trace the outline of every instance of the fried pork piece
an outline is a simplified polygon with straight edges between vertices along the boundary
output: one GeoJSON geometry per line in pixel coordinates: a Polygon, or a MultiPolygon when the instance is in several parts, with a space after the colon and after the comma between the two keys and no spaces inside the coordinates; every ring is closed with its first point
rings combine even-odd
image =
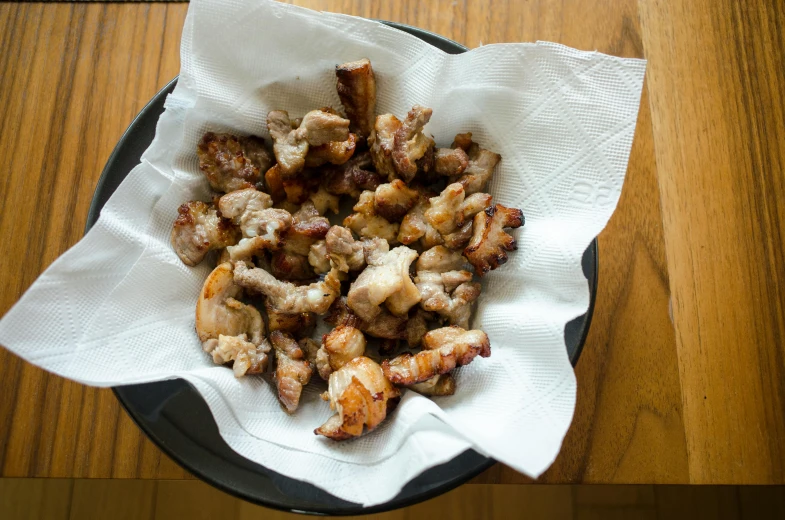
{"type": "Polygon", "coordinates": [[[479,297],[481,289],[480,284],[471,282],[473,275],[467,271],[449,271],[442,273],[430,271],[418,271],[415,281],[417,287],[421,295],[420,305],[425,311],[434,312],[447,319],[450,325],[456,325],[464,329],[468,328],[471,315],[471,304],[479,297]]]}
{"type": "Polygon", "coordinates": [[[178,216],[174,222],[170,238],[173,249],[184,264],[194,266],[201,262],[210,250],[218,249],[236,244],[240,237],[240,232],[228,219],[220,217],[214,206],[200,201],[191,201],[181,205],[178,209],[178,216]]]}
{"type": "Polygon", "coordinates": [[[478,355],[482,357],[490,357],[490,345],[487,335],[481,330],[465,330],[456,326],[452,326],[429,331],[423,338],[422,346],[424,350],[414,355],[406,353],[381,364],[385,377],[394,384],[407,385],[423,382],[435,376],[447,373],[457,366],[462,366],[468,364],[478,355]]]}
{"type": "Polygon", "coordinates": [[[363,242],[355,240],[350,230],[344,227],[338,226],[332,226],[326,235],[325,240],[325,247],[326,253],[329,257],[329,262],[342,272],[356,271],[362,269],[365,265],[365,256],[363,242]]]}
{"type": "Polygon", "coordinates": [[[426,190],[419,190],[420,192],[418,200],[411,210],[406,214],[401,222],[399,229],[398,239],[401,243],[408,245],[412,244],[419,240],[423,248],[427,250],[437,245],[445,243],[441,235],[425,218],[425,213],[430,207],[430,198],[436,194],[426,190]]]}
{"type": "Polygon", "coordinates": [[[476,193],[467,197],[463,186],[457,182],[449,185],[436,197],[430,198],[430,208],[424,212],[425,219],[438,231],[445,236],[456,232],[476,214],[489,206],[491,199],[490,195],[483,193],[476,193]]]}
{"type": "Polygon", "coordinates": [[[328,163],[336,165],[341,165],[347,162],[351,158],[355,151],[358,139],[356,134],[350,133],[346,141],[332,141],[319,146],[311,146],[305,158],[305,167],[310,168],[318,167],[328,163]]]}
{"type": "Polygon", "coordinates": [[[233,283],[232,264],[227,262],[220,265],[214,269],[205,281],[196,306],[196,330],[205,352],[211,354],[215,362],[219,364],[234,362],[233,370],[237,377],[250,373],[257,373],[265,371],[269,347],[264,339],[264,324],[260,314],[253,306],[244,304],[236,299],[241,296],[242,289],[233,283]]]}
{"type": "Polygon", "coordinates": [[[304,130],[306,138],[310,146],[317,147],[332,142],[343,142],[349,140],[349,120],[343,118],[330,108],[323,108],[318,110],[313,110],[307,113],[302,119],[298,129],[304,130]]]}
{"type": "Polygon", "coordinates": [[[283,178],[280,165],[276,164],[265,172],[264,176],[266,189],[275,203],[278,203],[286,199],[287,195],[283,183],[283,178]]]}
{"type": "Polygon", "coordinates": [[[317,147],[333,142],[343,142],[349,140],[349,121],[330,111],[324,110],[316,110],[308,112],[296,128],[286,111],[276,110],[267,114],[267,126],[274,143],[273,150],[280,169],[282,180],[292,177],[304,167],[310,146],[317,147]]]}
{"type": "Polygon", "coordinates": [[[428,323],[433,320],[434,316],[432,314],[425,311],[420,307],[418,307],[411,313],[409,318],[406,322],[405,329],[405,338],[409,347],[412,348],[419,346],[424,336],[429,331],[428,323]]]}
{"type": "Polygon", "coordinates": [[[407,387],[425,396],[445,396],[454,395],[455,391],[455,380],[451,373],[441,374],[420,383],[416,383],[407,387]]]}
{"type": "Polygon", "coordinates": [[[348,195],[354,198],[358,198],[362,190],[375,190],[385,179],[379,174],[366,170],[373,164],[369,150],[355,155],[348,161],[342,165],[336,166],[328,166],[324,168],[324,187],[327,192],[336,195],[348,195]]]}
{"type": "Polygon", "coordinates": [[[325,240],[320,240],[311,245],[308,257],[308,261],[316,274],[326,274],[331,268],[331,263],[328,254],[325,240]]]}
{"type": "Polygon", "coordinates": [[[359,236],[365,238],[373,238],[378,237],[386,240],[392,244],[396,242],[398,232],[399,224],[389,222],[377,213],[375,209],[375,192],[366,189],[360,196],[359,200],[353,208],[354,212],[343,220],[343,225],[353,231],[359,236]]]}
{"type": "Polygon", "coordinates": [[[336,66],[337,91],[350,123],[350,131],[357,134],[365,140],[372,132],[375,118],[376,96],[376,85],[374,72],[370,62],[366,57],[362,59],[336,66]]]}
{"type": "Polygon", "coordinates": [[[251,212],[246,215],[245,226],[243,233],[244,237],[234,246],[230,246],[225,249],[232,261],[246,260],[255,255],[259,255],[264,251],[278,251],[283,245],[284,236],[291,226],[292,218],[288,212],[280,209],[269,208],[256,212],[251,212]]]}
{"type": "Polygon", "coordinates": [[[375,191],[374,202],[374,209],[376,213],[388,221],[393,222],[399,222],[415,204],[419,198],[419,192],[410,188],[400,179],[394,179],[392,182],[380,185],[375,191]]]}
{"type": "Polygon", "coordinates": [[[277,331],[286,332],[296,338],[301,338],[310,335],[316,324],[316,315],[310,312],[300,313],[283,313],[276,310],[266,297],[264,304],[268,320],[268,327],[270,332],[277,331]]]}
{"type": "Polygon", "coordinates": [[[282,110],[275,110],[268,113],[267,118],[267,124],[268,130],[273,140],[273,151],[278,164],[278,170],[282,178],[286,178],[295,174],[303,168],[309,145],[304,132],[294,127],[287,112],[282,110]]]}
{"type": "Polygon", "coordinates": [[[503,228],[518,228],[524,224],[524,217],[520,209],[508,208],[499,204],[495,204],[474,216],[473,235],[468,245],[464,250],[464,254],[475,268],[475,272],[478,276],[482,276],[489,271],[495,269],[506,262],[508,258],[507,252],[518,249],[514,238],[505,232],[503,228]]]}
{"type": "Polygon", "coordinates": [[[463,150],[467,153],[469,161],[467,166],[462,174],[451,177],[450,182],[458,182],[462,184],[467,195],[484,191],[492,178],[494,169],[501,159],[500,155],[482,148],[471,140],[471,133],[457,134],[451,148],[455,149],[459,148],[463,150]]]}
{"type": "Polygon", "coordinates": [[[283,246],[282,250],[273,254],[272,263],[273,273],[276,277],[289,280],[302,280],[312,278],[314,274],[308,258],[313,244],[324,238],[330,227],[328,220],[320,215],[311,201],[306,201],[292,217],[293,224],[283,235],[283,246]]]}
{"type": "Polygon", "coordinates": [[[317,314],[325,314],[332,303],[340,294],[340,272],[336,269],[332,269],[327,275],[324,280],[307,285],[297,286],[289,282],[277,280],[273,275],[263,269],[255,268],[249,269],[243,261],[235,263],[234,276],[235,282],[240,286],[265,295],[274,309],[279,312],[286,313],[296,313],[313,312],[317,314]]]}
{"type": "Polygon", "coordinates": [[[284,280],[300,281],[313,279],[315,274],[310,264],[308,257],[300,254],[283,251],[277,251],[272,254],[271,261],[271,273],[277,278],[284,280]]]}
{"type": "Polygon", "coordinates": [[[392,157],[396,132],[402,127],[402,123],[398,118],[391,114],[386,114],[375,117],[374,129],[369,138],[370,150],[371,157],[377,173],[389,180],[397,178],[397,174],[392,157]]]}
{"type": "Polygon", "coordinates": [[[267,368],[269,358],[268,357],[271,348],[266,338],[258,345],[248,341],[245,333],[238,336],[231,336],[219,335],[218,340],[206,341],[203,347],[206,352],[211,355],[216,364],[223,364],[232,363],[232,367],[235,377],[241,377],[246,375],[263,373],[267,368]]]}
{"type": "Polygon", "coordinates": [[[407,183],[413,179],[418,169],[417,161],[423,158],[435,145],[434,140],[423,133],[423,129],[430,119],[433,110],[419,105],[414,105],[401,125],[394,134],[393,147],[391,156],[396,173],[407,183]]]}
{"type": "Polygon", "coordinates": [[[371,321],[367,322],[355,314],[348,305],[346,296],[336,299],[330,308],[327,316],[325,316],[325,322],[334,326],[343,325],[349,325],[357,328],[370,336],[385,339],[403,339],[407,338],[409,320],[395,316],[382,307],[380,313],[371,321]]]}
{"type": "Polygon", "coordinates": [[[275,379],[280,401],[287,413],[293,413],[298,407],[303,387],[310,381],[312,370],[310,363],[305,358],[305,354],[298,344],[291,335],[278,331],[270,333],[270,340],[276,354],[276,360],[275,379]]]}
{"type": "Polygon", "coordinates": [[[264,145],[263,139],[255,136],[244,137],[208,132],[203,137],[197,147],[197,152],[200,170],[204,173],[213,189],[222,192],[228,192],[253,186],[260,180],[261,176],[273,163],[273,158],[264,145]]]}
{"type": "Polygon", "coordinates": [[[449,271],[464,270],[469,265],[466,259],[461,252],[451,250],[443,246],[436,246],[423,252],[419,257],[416,263],[416,269],[418,272],[423,271],[430,271],[439,273],[443,273],[449,271]]]}
{"type": "Polygon", "coordinates": [[[339,325],[330,332],[322,337],[322,343],[316,355],[316,365],[321,378],[327,380],[332,372],[340,369],[350,361],[365,354],[366,341],[362,332],[357,328],[347,325],[339,325]]]}
{"type": "Polygon", "coordinates": [[[469,157],[463,149],[459,148],[440,148],[435,150],[434,157],[434,170],[437,174],[445,176],[459,176],[465,171],[469,163],[469,157]]]}
{"type": "Polygon", "coordinates": [[[310,202],[313,204],[317,211],[321,216],[325,216],[329,210],[336,215],[339,211],[340,207],[340,198],[337,196],[328,192],[324,186],[320,186],[316,192],[312,193],[309,197],[310,202]]]}
{"type": "Polygon", "coordinates": [[[366,257],[367,266],[360,274],[350,287],[347,298],[348,306],[361,318],[367,321],[375,319],[381,312],[381,304],[385,303],[389,311],[398,316],[404,317],[410,308],[419,302],[420,298],[419,291],[409,275],[409,268],[411,264],[418,256],[417,252],[404,246],[400,246],[386,252],[383,248],[376,251],[366,257]]]}
{"type": "Polygon", "coordinates": [[[337,412],[321,426],[314,431],[315,434],[326,436],[334,440],[343,440],[361,435],[365,426],[368,432],[377,427],[398,402],[401,393],[385,378],[380,366],[367,357],[357,357],[330,375],[327,393],[330,401],[330,407],[337,412]]]}

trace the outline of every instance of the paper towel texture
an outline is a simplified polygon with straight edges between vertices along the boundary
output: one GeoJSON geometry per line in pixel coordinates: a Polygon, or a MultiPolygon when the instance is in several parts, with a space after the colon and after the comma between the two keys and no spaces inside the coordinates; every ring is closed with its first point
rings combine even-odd
{"type": "Polygon", "coordinates": [[[238,453],[284,475],[310,482],[341,498],[369,506],[388,501],[410,478],[471,448],[532,476],[539,476],[555,459],[574,412],[576,381],[564,348],[564,324],[588,310],[589,291],[579,263],[584,249],[604,227],[616,206],[625,174],[637,116],[645,62],[580,51],[550,43],[486,45],[461,55],[448,55],[407,34],[369,20],[311,11],[270,1],[195,1],[191,3],[182,38],[180,79],[159,121],[155,141],[102,210],[100,219],[87,236],[48,268],[0,323],[0,343],[33,364],[88,385],[110,386],[180,377],[192,383],[205,398],[227,443],[238,453]],[[206,262],[192,269],[182,264],[170,247],[169,235],[178,204],[191,199],[208,200],[208,184],[198,169],[195,144],[206,130],[268,136],[264,122],[268,110],[285,109],[295,118],[318,106],[341,106],[335,90],[334,65],[363,57],[371,58],[378,82],[378,112],[404,116],[414,103],[434,108],[427,130],[441,146],[449,145],[455,133],[471,131],[477,143],[503,156],[489,190],[498,203],[523,209],[527,224],[513,233],[519,245],[507,264],[486,276],[473,326],[489,333],[493,355],[456,371],[458,393],[432,401],[408,391],[397,410],[372,434],[351,442],[335,443],[312,433],[332,412],[317,396],[324,386],[308,385],[296,415],[283,414],[268,377],[234,378],[231,369],[217,366],[204,354],[194,331],[194,308],[199,290],[210,269],[206,262]]]}

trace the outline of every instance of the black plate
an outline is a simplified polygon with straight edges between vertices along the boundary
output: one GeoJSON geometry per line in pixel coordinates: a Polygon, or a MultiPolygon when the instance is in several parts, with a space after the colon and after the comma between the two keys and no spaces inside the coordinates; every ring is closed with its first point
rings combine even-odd
{"type": "MultiPolygon", "coordinates": [[[[235,453],[220,436],[211,412],[198,392],[183,379],[117,387],[115,394],[133,420],[165,453],[193,474],[222,490],[246,500],[271,508],[300,513],[339,515],[351,515],[380,512],[407,506],[434,497],[458,486],[490,467],[495,461],[470,450],[446,463],[428,470],[408,483],[396,497],[389,502],[368,508],[337,498],[314,486],[276,473],[235,453]]],[[[175,78],[155,96],[134,120],[116,146],[101,175],[91,205],[85,232],[94,225],[104,204],[130,171],[140,162],[141,156],[153,140],[159,116],[163,113],[165,97],[173,91],[177,80],[175,78]]],[[[564,333],[567,350],[573,366],[577,361],[588,331],[594,306],[598,262],[597,243],[594,239],[583,255],[582,266],[589,283],[591,297],[588,313],[566,324],[564,333]]],[[[413,27],[391,22],[383,23],[409,33],[448,53],[455,54],[466,52],[466,48],[441,36],[413,27]]]]}

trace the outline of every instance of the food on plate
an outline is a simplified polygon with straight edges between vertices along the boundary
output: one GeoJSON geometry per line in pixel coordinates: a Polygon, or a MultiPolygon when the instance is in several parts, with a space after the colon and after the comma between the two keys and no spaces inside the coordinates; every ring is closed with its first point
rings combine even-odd
{"type": "Polygon", "coordinates": [[[507,252],[517,249],[516,240],[503,229],[508,228],[516,228],[522,226],[525,221],[521,209],[508,208],[497,203],[474,216],[474,228],[472,237],[464,252],[469,261],[473,265],[478,276],[482,276],[489,271],[497,268],[508,260],[507,252]]]}
{"type": "Polygon", "coordinates": [[[171,233],[172,248],[185,265],[195,266],[207,257],[218,263],[205,282],[196,305],[196,331],[204,349],[218,365],[230,365],[236,377],[270,373],[281,405],[290,414],[298,410],[306,384],[328,385],[322,396],[336,413],[314,432],[334,440],[352,439],[375,429],[395,407],[404,388],[432,398],[456,393],[455,369],[491,353],[487,333],[471,326],[472,311],[483,289],[476,279],[505,263],[517,244],[510,231],[524,224],[523,211],[494,203],[487,189],[501,156],[475,143],[470,132],[456,134],[450,147],[439,147],[425,128],[434,115],[432,108],[416,104],[402,119],[392,113],[376,114],[376,76],[368,58],[336,65],[336,88],[342,107],[321,107],[298,115],[279,109],[269,111],[264,122],[271,137],[272,151],[260,137],[207,132],[197,145],[198,163],[214,193],[210,202],[191,201],[180,206],[171,233]],[[318,339],[311,337],[321,320],[332,327],[318,339]]]}
{"type": "Polygon", "coordinates": [[[197,301],[195,323],[197,334],[203,345],[203,350],[212,356],[215,363],[222,364],[233,362],[234,374],[239,377],[248,373],[252,374],[263,372],[267,365],[267,355],[270,349],[264,336],[264,323],[258,310],[253,306],[242,303],[237,298],[241,297],[242,289],[234,283],[232,263],[227,262],[221,264],[214,269],[205,281],[197,301]]]}
{"type": "Polygon", "coordinates": [[[314,432],[338,441],[362,435],[364,428],[369,432],[377,427],[386,417],[389,411],[396,406],[400,396],[400,391],[390,383],[377,363],[366,357],[357,357],[330,375],[327,394],[331,409],[337,412],[314,432]]]}
{"type": "Polygon", "coordinates": [[[375,118],[376,100],[376,82],[374,72],[370,62],[366,57],[362,59],[336,66],[337,91],[342,104],[350,121],[350,131],[356,134],[363,139],[367,139],[372,131],[375,118]]]}
{"type": "Polygon", "coordinates": [[[477,330],[466,330],[456,326],[451,326],[429,331],[422,339],[422,351],[414,355],[407,353],[401,355],[391,360],[386,360],[381,364],[385,377],[394,384],[405,385],[421,383],[438,375],[448,373],[456,367],[469,364],[476,356],[489,357],[491,352],[489,339],[483,331],[477,330]]]}
{"type": "Polygon", "coordinates": [[[332,372],[341,368],[353,359],[365,354],[366,340],[361,330],[350,325],[339,325],[330,332],[322,337],[322,342],[316,356],[317,369],[321,377],[326,380],[332,372]]]}
{"type": "Polygon", "coordinates": [[[236,136],[228,134],[216,134],[212,132],[207,132],[199,143],[197,149],[200,170],[204,173],[211,187],[215,190],[221,192],[229,192],[254,186],[259,181],[261,176],[273,164],[273,156],[265,147],[263,140],[255,136],[236,136]]]}
{"type": "Polygon", "coordinates": [[[171,243],[174,250],[183,263],[190,266],[194,266],[200,263],[210,250],[219,249],[236,244],[240,237],[239,230],[227,219],[222,217],[213,205],[198,201],[191,201],[181,205],[178,209],[178,216],[174,222],[171,234],[171,243]]]}
{"type": "Polygon", "coordinates": [[[287,413],[292,413],[298,408],[303,387],[309,383],[312,373],[311,366],[300,346],[291,335],[280,331],[275,331],[270,334],[270,341],[276,354],[275,381],[280,401],[287,413]]]}

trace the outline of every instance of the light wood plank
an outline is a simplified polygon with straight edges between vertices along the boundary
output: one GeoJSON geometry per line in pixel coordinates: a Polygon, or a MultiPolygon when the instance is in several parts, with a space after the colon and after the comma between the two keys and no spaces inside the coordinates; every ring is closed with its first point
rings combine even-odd
{"type": "Polygon", "coordinates": [[[783,100],[785,89],[785,41],[782,30],[783,2],[714,0],[661,2],[654,0],[640,0],[644,47],[649,60],[648,76],[674,317],[676,329],[685,428],[691,483],[781,483],[785,477],[785,327],[785,174],[785,111],[783,100]]]}

